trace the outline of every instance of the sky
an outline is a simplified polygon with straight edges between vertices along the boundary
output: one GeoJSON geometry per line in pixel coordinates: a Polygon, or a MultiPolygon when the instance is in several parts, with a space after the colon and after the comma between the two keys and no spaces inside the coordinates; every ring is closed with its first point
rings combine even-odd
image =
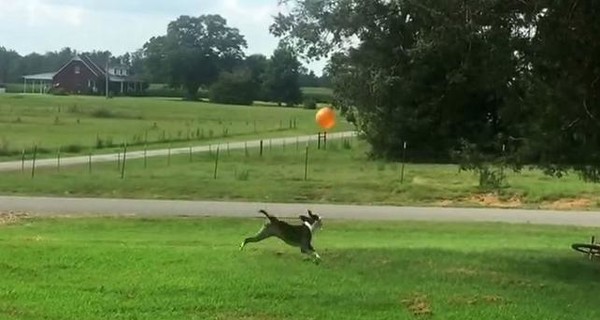
{"type": "MultiPolygon", "coordinates": [[[[24,55],[34,52],[40,53],[59,50],[67,46],[79,51],[109,50],[116,55],[132,52],[142,47],[145,42],[153,36],[166,34],[167,24],[181,15],[198,16],[204,14],[219,14],[227,19],[228,25],[239,29],[248,43],[247,54],[259,53],[269,56],[277,46],[278,39],[271,35],[268,30],[273,18],[282,8],[278,6],[278,0],[0,0],[0,45],[24,55]]],[[[309,69],[320,75],[325,61],[305,62],[309,69]]]]}

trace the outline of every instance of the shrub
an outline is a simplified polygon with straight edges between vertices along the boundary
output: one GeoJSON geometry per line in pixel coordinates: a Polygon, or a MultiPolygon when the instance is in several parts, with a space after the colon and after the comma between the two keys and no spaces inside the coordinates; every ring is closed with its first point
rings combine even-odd
{"type": "Polygon", "coordinates": [[[255,97],[255,91],[249,71],[241,70],[232,73],[226,72],[222,73],[216,83],[211,86],[209,96],[211,101],[217,103],[244,105],[252,105],[255,97]]]}
{"type": "Polygon", "coordinates": [[[60,96],[64,96],[68,95],[68,93],[64,88],[60,88],[61,87],[57,88],[50,88],[48,92],[53,95],[60,96]]]}
{"type": "MultiPolygon", "coordinates": [[[[179,98],[183,98],[187,95],[186,91],[182,88],[173,88],[165,85],[163,86],[151,86],[142,93],[137,94],[141,96],[154,97],[166,97],[179,98]]],[[[197,96],[199,99],[203,99],[208,98],[208,91],[202,88],[198,90],[197,96]]]]}
{"type": "Polygon", "coordinates": [[[71,145],[64,146],[62,149],[62,151],[69,153],[79,153],[83,150],[83,146],[76,144],[69,144],[71,145]]]}
{"type": "Polygon", "coordinates": [[[181,88],[175,88],[164,87],[160,88],[149,88],[149,89],[145,91],[145,96],[156,97],[175,97],[180,98],[184,97],[185,93],[181,88]]]}
{"type": "Polygon", "coordinates": [[[316,109],[317,107],[317,103],[315,99],[311,98],[307,98],[305,99],[304,100],[304,108],[307,109],[316,109]]]}
{"type": "Polygon", "coordinates": [[[110,110],[105,108],[101,108],[94,110],[91,114],[92,117],[99,118],[115,118],[116,116],[116,114],[110,110]]]}

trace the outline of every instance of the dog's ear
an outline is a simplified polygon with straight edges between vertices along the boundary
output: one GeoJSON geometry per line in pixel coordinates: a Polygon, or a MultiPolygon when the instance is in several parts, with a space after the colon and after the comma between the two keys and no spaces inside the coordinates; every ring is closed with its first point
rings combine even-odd
{"type": "Polygon", "coordinates": [[[307,210],[308,213],[311,218],[315,220],[320,220],[320,216],[316,214],[313,214],[311,210],[307,210]]]}
{"type": "Polygon", "coordinates": [[[308,217],[303,215],[300,215],[299,218],[304,222],[312,223],[311,222],[311,220],[313,220],[308,217]]]}

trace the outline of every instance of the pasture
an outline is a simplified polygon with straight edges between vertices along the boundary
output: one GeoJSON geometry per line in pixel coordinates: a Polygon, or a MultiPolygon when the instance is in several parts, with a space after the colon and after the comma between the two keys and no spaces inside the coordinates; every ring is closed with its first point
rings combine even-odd
{"type": "MultiPolygon", "coordinates": [[[[8,94],[0,96],[0,160],[20,158],[22,152],[31,153],[35,145],[42,158],[57,154],[59,147],[64,155],[112,152],[119,145],[126,143],[133,149],[139,149],[146,145],[150,148],[165,148],[169,145],[176,146],[186,146],[190,144],[203,144],[218,141],[245,140],[283,136],[290,136],[316,133],[318,129],[314,120],[314,110],[306,110],[298,108],[279,108],[268,106],[239,106],[221,105],[204,102],[188,102],[173,98],[122,98],[106,99],[102,97],[79,96],[19,95],[8,94]]],[[[340,119],[336,130],[349,130],[351,126],[340,119]]]]}
{"type": "Polygon", "coordinates": [[[327,95],[332,96],[333,94],[333,90],[329,88],[323,87],[303,87],[302,89],[302,93],[306,95],[327,95]]]}
{"type": "Polygon", "coordinates": [[[305,144],[270,146],[268,140],[264,141],[263,156],[258,149],[219,150],[218,164],[215,147],[211,153],[186,154],[131,160],[127,160],[124,172],[122,161],[87,164],[65,167],[38,168],[33,179],[31,169],[27,166],[24,171],[3,172],[0,181],[1,194],[110,197],[166,199],[227,200],[244,201],[342,203],[400,205],[514,207],[560,209],[594,209],[599,207],[600,185],[582,182],[576,175],[568,175],[559,179],[546,176],[537,170],[524,170],[519,174],[507,170],[508,184],[499,190],[486,190],[478,188],[478,176],[471,172],[459,172],[457,165],[405,164],[403,177],[403,164],[372,161],[366,155],[367,147],[365,143],[354,139],[329,140],[327,150],[317,150],[315,141],[310,143],[307,163],[305,144]]]}
{"type": "Polygon", "coordinates": [[[442,224],[407,222],[369,222],[325,221],[326,228],[316,236],[314,243],[324,260],[319,266],[304,260],[298,251],[273,239],[249,245],[241,252],[237,249],[242,238],[257,231],[263,219],[212,219],[68,218],[28,218],[0,226],[0,319],[366,319],[544,319],[596,319],[600,317],[596,298],[600,292],[600,265],[569,249],[570,243],[587,240],[587,236],[600,230],[569,227],[554,227],[496,224],[442,224]]]}

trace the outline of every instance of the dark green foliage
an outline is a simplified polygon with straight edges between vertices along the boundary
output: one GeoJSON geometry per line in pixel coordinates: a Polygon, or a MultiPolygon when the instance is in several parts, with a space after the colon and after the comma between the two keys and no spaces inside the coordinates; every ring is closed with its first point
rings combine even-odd
{"type": "Polygon", "coordinates": [[[221,74],[218,81],[210,87],[210,100],[215,103],[245,105],[252,105],[256,93],[255,89],[256,89],[254,82],[252,80],[252,76],[250,70],[239,70],[232,73],[228,72],[225,72],[221,74]]]}
{"type": "Polygon", "coordinates": [[[161,87],[157,88],[150,88],[145,91],[145,95],[147,96],[154,97],[176,97],[180,98],[184,97],[185,93],[184,89],[178,88],[161,87]]]}
{"type": "MultiPolygon", "coordinates": [[[[343,1],[334,6],[332,2],[324,1],[332,5],[305,4],[309,14],[300,18],[319,16],[321,12],[330,10],[332,15],[343,17],[354,24],[328,25],[329,21],[319,21],[319,28],[334,33],[333,44],[337,35],[341,38],[351,35],[360,37],[360,44],[348,51],[339,51],[331,60],[329,70],[337,96],[337,105],[346,114],[352,114],[358,127],[372,146],[373,156],[391,158],[400,158],[403,141],[412,143],[411,154],[415,157],[435,158],[448,157],[448,151],[460,146],[460,141],[465,140],[481,148],[480,152],[494,152],[492,144],[504,130],[499,117],[500,111],[508,105],[505,96],[513,93],[507,82],[515,73],[512,60],[514,48],[510,37],[512,29],[517,28],[501,18],[502,8],[489,1],[428,1],[416,3],[409,1],[343,1]],[[349,11],[350,2],[359,7],[349,11]]],[[[285,29],[289,17],[278,17],[279,26],[287,34],[292,33],[292,38],[309,41],[305,51],[310,55],[320,55],[327,46],[322,38],[310,39],[310,29],[302,22],[297,21],[293,28],[285,29]]]]}
{"type": "Polygon", "coordinates": [[[360,129],[371,146],[373,156],[394,159],[401,157],[403,141],[409,141],[411,159],[456,160],[466,169],[485,170],[499,161],[518,169],[524,164],[536,164],[557,175],[569,168],[575,168],[586,178],[597,180],[600,170],[600,44],[597,39],[600,29],[600,2],[571,0],[557,1],[527,1],[461,0],[439,1],[330,0],[326,1],[293,1],[296,5],[288,15],[279,14],[270,30],[286,43],[308,57],[332,56],[327,71],[334,87],[337,107],[360,129]]]}
{"type": "Polygon", "coordinates": [[[316,109],[317,107],[317,103],[315,99],[311,98],[305,98],[304,101],[304,108],[307,109],[316,109]]]}
{"type": "Polygon", "coordinates": [[[536,16],[537,29],[532,41],[531,51],[528,60],[532,64],[531,87],[526,101],[530,116],[529,121],[534,124],[528,126],[524,136],[524,156],[534,159],[551,174],[560,175],[570,168],[577,169],[585,180],[599,181],[600,157],[600,44],[597,37],[600,33],[600,1],[550,1],[544,9],[544,14],[536,16]]]}
{"type": "Polygon", "coordinates": [[[166,35],[151,38],[144,46],[144,54],[146,55],[148,68],[156,78],[167,79],[170,84],[175,87],[182,86],[186,89],[186,99],[196,100],[198,89],[202,86],[210,86],[217,80],[221,72],[232,70],[242,59],[244,55],[242,50],[247,46],[244,38],[237,29],[228,27],[225,19],[218,15],[204,15],[197,17],[181,16],[176,20],[169,23],[166,35]]]}
{"type": "Polygon", "coordinates": [[[68,93],[64,88],[60,88],[61,87],[57,88],[53,88],[49,89],[48,93],[59,96],[64,96],[68,95],[68,93]]]}
{"type": "Polygon", "coordinates": [[[268,101],[268,98],[263,84],[265,79],[266,72],[269,64],[269,60],[265,56],[256,54],[247,57],[243,65],[249,70],[251,78],[254,95],[254,100],[268,101]]]}
{"type": "Polygon", "coordinates": [[[62,148],[61,147],[61,151],[69,153],[79,153],[85,148],[81,145],[77,144],[71,144],[67,145],[62,148]]]}
{"type": "Polygon", "coordinates": [[[8,50],[0,45],[0,84],[11,82],[16,82],[19,80],[16,69],[18,61],[21,59],[20,55],[16,52],[12,50],[8,50]]]}
{"type": "Polygon", "coordinates": [[[276,102],[279,104],[294,105],[302,102],[302,93],[299,84],[299,70],[301,65],[296,56],[293,50],[285,46],[281,46],[274,51],[267,68],[264,83],[266,93],[270,101],[276,102]]]}
{"type": "Polygon", "coordinates": [[[299,85],[302,87],[328,87],[330,84],[326,75],[320,77],[315,74],[314,71],[306,69],[305,67],[301,67],[299,77],[299,85]]]}
{"type": "Polygon", "coordinates": [[[127,53],[120,56],[115,56],[108,50],[101,51],[79,52],[68,47],[64,48],[59,51],[49,51],[43,54],[33,53],[23,56],[19,55],[16,51],[7,49],[0,46],[0,83],[22,83],[23,79],[23,75],[51,72],[55,72],[77,54],[83,54],[89,57],[93,61],[100,66],[104,66],[109,58],[112,64],[126,64],[129,68],[130,74],[134,74],[139,76],[143,76],[145,72],[141,62],[143,58],[140,51],[131,54],[127,53]]]}

